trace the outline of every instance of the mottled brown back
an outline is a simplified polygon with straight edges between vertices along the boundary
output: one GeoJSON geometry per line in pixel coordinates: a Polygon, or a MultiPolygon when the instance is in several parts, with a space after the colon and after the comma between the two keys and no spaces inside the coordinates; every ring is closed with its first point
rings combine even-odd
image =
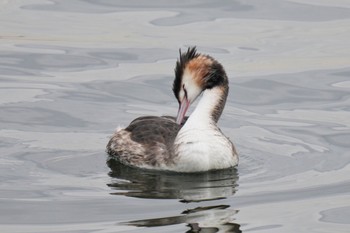
{"type": "Polygon", "coordinates": [[[131,139],[136,142],[147,145],[152,145],[155,143],[161,143],[167,145],[169,148],[173,143],[177,134],[180,129],[180,125],[176,124],[174,120],[168,117],[145,116],[147,117],[140,117],[131,122],[129,126],[124,129],[131,133],[131,139]]]}
{"type": "Polygon", "coordinates": [[[134,120],[125,129],[115,132],[107,146],[107,153],[124,163],[128,165],[136,166],[145,165],[156,166],[160,164],[167,164],[172,163],[174,156],[173,147],[172,147],[177,134],[181,127],[180,125],[176,124],[174,117],[164,116],[160,117],[154,116],[147,116],[143,117],[140,117],[134,120]]]}

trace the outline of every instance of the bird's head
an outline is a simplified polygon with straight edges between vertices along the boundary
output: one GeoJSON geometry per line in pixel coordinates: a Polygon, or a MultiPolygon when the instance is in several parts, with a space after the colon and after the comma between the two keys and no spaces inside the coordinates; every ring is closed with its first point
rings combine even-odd
{"type": "Polygon", "coordinates": [[[181,124],[189,107],[204,90],[213,88],[214,87],[222,85],[227,85],[228,82],[226,74],[221,64],[211,57],[210,56],[201,54],[196,52],[196,47],[191,47],[193,48],[188,48],[187,52],[181,53],[180,49],[180,58],[176,61],[175,75],[175,79],[173,85],[173,91],[179,103],[179,108],[176,123],[181,124]]]}

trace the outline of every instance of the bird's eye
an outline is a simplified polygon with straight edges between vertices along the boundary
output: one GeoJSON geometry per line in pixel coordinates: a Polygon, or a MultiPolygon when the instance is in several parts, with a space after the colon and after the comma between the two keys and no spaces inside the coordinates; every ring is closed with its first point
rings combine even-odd
{"type": "Polygon", "coordinates": [[[183,88],[186,99],[188,98],[187,93],[187,91],[184,84],[183,83],[183,88]]]}

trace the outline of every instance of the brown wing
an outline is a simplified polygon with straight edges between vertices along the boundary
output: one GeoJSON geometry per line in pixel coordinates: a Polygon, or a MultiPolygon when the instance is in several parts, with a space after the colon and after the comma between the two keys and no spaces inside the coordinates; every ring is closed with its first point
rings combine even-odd
{"type": "Polygon", "coordinates": [[[172,163],[175,155],[173,151],[173,146],[176,136],[182,125],[176,124],[174,117],[166,116],[163,117],[149,116],[140,117],[132,121],[129,126],[124,129],[115,132],[115,133],[110,140],[107,146],[107,153],[117,159],[121,162],[128,165],[137,166],[146,165],[157,166],[161,164],[167,164],[172,163]]]}
{"type": "Polygon", "coordinates": [[[173,144],[176,136],[181,127],[181,126],[175,123],[174,118],[169,117],[144,116],[146,117],[140,117],[132,121],[129,126],[124,129],[131,133],[131,139],[136,142],[143,144],[153,145],[156,143],[160,143],[164,144],[168,147],[173,144]]]}

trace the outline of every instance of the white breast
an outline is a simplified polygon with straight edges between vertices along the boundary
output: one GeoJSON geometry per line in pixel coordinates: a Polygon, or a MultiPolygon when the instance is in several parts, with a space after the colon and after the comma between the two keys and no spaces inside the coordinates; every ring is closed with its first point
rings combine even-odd
{"type": "Polygon", "coordinates": [[[187,129],[184,127],[179,133],[175,141],[176,154],[178,155],[176,163],[172,169],[179,171],[186,172],[204,171],[211,170],[228,168],[234,166],[238,163],[237,156],[233,156],[232,144],[218,129],[216,130],[210,128],[204,129],[187,129]]]}

